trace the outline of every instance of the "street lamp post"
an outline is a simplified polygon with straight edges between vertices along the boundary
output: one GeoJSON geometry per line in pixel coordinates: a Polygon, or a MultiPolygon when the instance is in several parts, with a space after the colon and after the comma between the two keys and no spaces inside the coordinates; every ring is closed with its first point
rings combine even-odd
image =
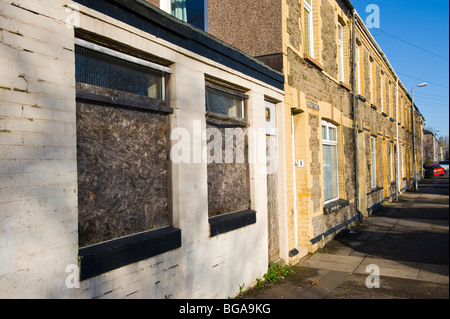
{"type": "Polygon", "coordinates": [[[438,133],[442,131],[440,130],[436,130],[435,133],[436,136],[435,137],[438,142],[439,153],[438,157],[438,161],[439,161],[443,160],[442,155],[442,151],[440,140],[438,137],[438,133]]]}
{"type": "Polygon", "coordinates": [[[414,107],[415,109],[414,101],[414,97],[413,93],[415,87],[422,87],[427,86],[427,83],[422,83],[414,86],[411,91],[412,105],[411,111],[412,113],[412,117],[411,115],[412,121],[413,141],[413,159],[414,173],[414,177],[415,189],[417,192],[418,188],[417,167],[416,164],[416,155],[415,136],[415,124],[414,107]]]}

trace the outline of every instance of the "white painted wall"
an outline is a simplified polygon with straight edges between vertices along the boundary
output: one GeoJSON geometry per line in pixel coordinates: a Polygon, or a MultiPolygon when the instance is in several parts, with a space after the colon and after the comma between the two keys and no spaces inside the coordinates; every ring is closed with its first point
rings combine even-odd
{"type": "MultiPolygon", "coordinates": [[[[0,0],[0,266],[0,298],[165,298],[224,298],[237,296],[240,286],[250,287],[267,271],[267,225],[266,170],[262,163],[250,164],[252,208],[257,211],[257,223],[210,239],[207,206],[207,180],[206,163],[192,164],[172,164],[173,204],[173,224],[182,230],[182,244],[180,248],[81,282],[80,288],[68,289],[66,265],[77,264],[78,252],[78,233],[74,45],[74,28],[65,22],[74,23],[81,28],[174,62],[171,80],[171,107],[175,108],[171,120],[171,127],[183,127],[193,133],[193,121],[200,121],[205,128],[205,74],[248,88],[250,97],[248,107],[251,127],[264,129],[264,95],[283,101],[284,93],[249,77],[89,9],[65,0],[15,0],[13,6],[10,1],[0,0]],[[66,9],[68,5],[76,8],[76,11],[66,9]]],[[[285,198],[284,188],[280,185],[280,201],[285,198]]],[[[280,155],[279,162],[284,164],[284,157],[280,155]]],[[[279,148],[280,154],[284,153],[284,147],[279,148]]],[[[279,141],[284,141],[284,135],[280,135],[279,141]]]]}

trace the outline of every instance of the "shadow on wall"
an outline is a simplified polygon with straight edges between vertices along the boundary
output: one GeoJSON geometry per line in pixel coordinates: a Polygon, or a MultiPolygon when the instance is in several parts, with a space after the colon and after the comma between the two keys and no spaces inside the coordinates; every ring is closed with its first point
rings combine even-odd
{"type": "MultiPolygon", "coordinates": [[[[49,52],[39,52],[39,48],[26,46],[32,44],[27,35],[20,34],[20,30],[3,30],[8,36],[4,36],[1,44],[2,58],[9,62],[8,73],[10,82],[0,87],[2,100],[3,121],[0,130],[0,140],[5,141],[1,155],[0,190],[0,199],[2,210],[2,221],[1,230],[6,237],[2,247],[0,276],[3,282],[0,294],[2,298],[59,298],[65,295],[70,295],[69,290],[61,292],[61,287],[65,287],[67,265],[77,263],[77,219],[76,148],[74,96],[74,70],[67,69],[67,65],[74,65],[73,50],[65,47],[58,47],[57,56],[44,56],[49,52]],[[22,42],[24,47],[17,47],[22,42]],[[51,71],[58,69],[56,74],[51,71]]],[[[52,42],[53,33],[47,32],[41,34],[43,42],[52,42]]],[[[24,15],[29,15],[29,21],[34,21],[34,13],[23,10],[24,15]]],[[[59,23],[55,23],[58,28],[65,28],[59,23]]]]}

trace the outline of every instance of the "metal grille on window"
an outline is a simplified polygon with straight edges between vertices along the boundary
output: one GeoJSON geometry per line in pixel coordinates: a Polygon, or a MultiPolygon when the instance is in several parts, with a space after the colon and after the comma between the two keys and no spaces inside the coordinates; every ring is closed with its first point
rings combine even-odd
{"type": "Polygon", "coordinates": [[[212,112],[229,116],[237,118],[244,118],[244,99],[240,97],[207,87],[206,90],[206,102],[207,110],[212,112]]]}
{"type": "Polygon", "coordinates": [[[140,65],[80,46],[76,46],[76,81],[82,83],[93,85],[101,87],[131,93],[161,100],[165,100],[164,91],[164,76],[163,72],[159,71],[140,65]]]}

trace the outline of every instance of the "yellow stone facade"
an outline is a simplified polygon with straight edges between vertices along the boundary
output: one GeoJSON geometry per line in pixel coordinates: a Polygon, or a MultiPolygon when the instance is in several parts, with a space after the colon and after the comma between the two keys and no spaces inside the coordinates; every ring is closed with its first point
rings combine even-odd
{"type": "MultiPolygon", "coordinates": [[[[390,201],[414,182],[411,103],[411,98],[381,49],[350,2],[342,0],[270,0],[248,19],[249,12],[241,12],[252,0],[239,1],[239,8],[234,6],[231,0],[210,0],[210,30],[212,34],[283,73],[285,77],[284,126],[285,132],[286,210],[289,262],[295,263],[308,252],[313,252],[331,240],[340,230],[361,220],[386,201],[390,201]],[[330,186],[324,184],[324,155],[322,123],[328,123],[336,127],[337,137],[337,172],[333,173],[333,178],[337,175],[338,196],[331,201],[324,201],[325,189],[330,186]],[[234,27],[232,31],[223,22],[220,26],[214,21],[228,21],[232,19],[234,27]],[[249,45],[249,38],[257,39],[258,45],[249,45]],[[244,30],[253,30],[251,35],[244,30]],[[312,14],[312,21],[307,17],[312,14]],[[280,21],[272,21],[280,17],[280,21]]],[[[421,133],[424,119],[415,107],[416,157],[421,158],[421,133]]],[[[417,160],[417,173],[421,176],[421,162],[417,160]]]]}

